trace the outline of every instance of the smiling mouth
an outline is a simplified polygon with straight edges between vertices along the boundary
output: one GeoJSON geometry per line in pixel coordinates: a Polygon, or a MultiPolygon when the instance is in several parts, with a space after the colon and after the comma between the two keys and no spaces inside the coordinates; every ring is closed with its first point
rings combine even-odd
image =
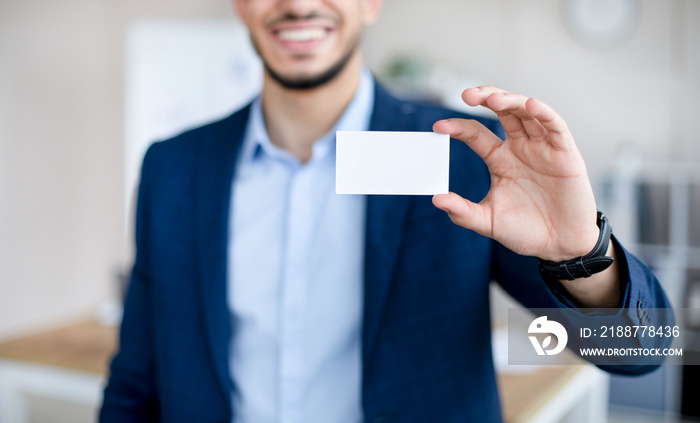
{"type": "Polygon", "coordinates": [[[322,40],[327,36],[330,31],[324,28],[320,28],[309,28],[287,29],[276,31],[276,34],[279,39],[283,41],[298,42],[305,42],[322,40]]]}

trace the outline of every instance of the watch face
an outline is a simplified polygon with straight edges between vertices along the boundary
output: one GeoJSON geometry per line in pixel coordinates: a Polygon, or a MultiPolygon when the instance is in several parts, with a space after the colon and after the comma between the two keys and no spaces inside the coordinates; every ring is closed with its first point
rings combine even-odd
{"type": "Polygon", "coordinates": [[[640,18],[640,7],[639,0],[563,0],[563,18],[568,31],[578,42],[587,47],[598,49],[613,49],[625,43],[635,31],[640,18]]]}

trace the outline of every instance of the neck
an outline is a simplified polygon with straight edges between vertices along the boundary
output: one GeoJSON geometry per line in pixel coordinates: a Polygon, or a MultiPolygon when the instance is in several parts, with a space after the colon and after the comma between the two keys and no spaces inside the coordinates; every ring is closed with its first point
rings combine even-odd
{"type": "Polygon", "coordinates": [[[262,105],[266,129],[272,143],[290,152],[303,163],[307,162],[311,157],[313,143],[332,129],[351,101],[359,85],[362,64],[359,51],[357,51],[339,74],[332,80],[322,86],[307,90],[292,90],[284,88],[265,73],[262,97],[262,105]]]}

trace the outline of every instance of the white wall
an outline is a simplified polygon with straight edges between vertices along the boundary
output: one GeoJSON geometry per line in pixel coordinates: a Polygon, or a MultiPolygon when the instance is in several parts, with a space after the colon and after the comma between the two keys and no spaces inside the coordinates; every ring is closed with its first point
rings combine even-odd
{"type": "Polygon", "coordinates": [[[229,2],[216,0],[158,1],[115,0],[98,2],[87,0],[1,0],[0,5],[0,340],[28,330],[37,330],[92,313],[97,304],[114,293],[114,271],[130,263],[130,241],[124,236],[123,163],[123,64],[124,31],[127,23],[138,17],[201,17],[232,16],[229,2]]]}
{"type": "Polygon", "coordinates": [[[22,329],[52,323],[83,311],[105,294],[112,269],[119,261],[123,247],[120,233],[111,229],[121,224],[112,210],[119,210],[119,197],[111,193],[120,186],[120,130],[117,116],[119,92],[114,67],[119,66],[117,56],[109,44],[109,21],[104,9],[89,1],[71,2],[3,1],[0,7],[0,183],[0,335],[10,334],[22,329]]]}
{"type": "MultiPolygon", "coordinates": [[[[123,38],[126,25],[135,18],[229,17],[233,14],[228,0],[113,0],[97,2],[86,0],[1,0],[0,5],[0,338],[57,324],[92,311],[97,303],[111,295],[113,271],[130,263],[130,241],[124,238],[123,161],[123,38]]],[[[624,140],[636,144],[646,160],[679,160],[699,162],[700,102],[700,3],[696,0],[643,0],[642,23],[632,39],[618,50],[603,52],[587,50],[570,39],[560,19],[559,0],[386,0],[384,15],[366,35],[367,62],[378,70],[396,50],[421,54],[506,89],[537,96],[556,107],[569,122],[594,177],[607,161],[603,155],[624,140]]]]}
{"type": "Polygon", "coordinates": [[[366,53],[368,64],[381,68],[391,57],[387,52],[396,51],[418,54],[449,66],[461,73],[474,76],[492,85],[539,98],[550,104],[566,118],[594,177],[605,166],[605,153],[613,152],[620,142],[630,142],[638,147],[645,160],[693,160],[700,163],[700,154],[697,117],[700,113],[700,62],[700,6],[695,0],[641,1],[641,22],[631,39],[621,47],[607,51],[594,51],[580,45],[569,35],[563,23],[559,0],[503,0],[477,1],[436,0],[428,2],[420,0],[387,0],[381,21],[367,33],[366,53]]]}

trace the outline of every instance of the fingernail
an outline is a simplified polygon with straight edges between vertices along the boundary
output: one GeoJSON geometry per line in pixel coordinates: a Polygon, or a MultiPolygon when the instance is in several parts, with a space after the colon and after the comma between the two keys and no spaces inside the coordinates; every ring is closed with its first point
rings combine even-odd
{"type": "Polygon", "coordinates": [[[449,124],[450,120],[451,119],[445,119],[438,121],[438,123],[449,124]]]}

